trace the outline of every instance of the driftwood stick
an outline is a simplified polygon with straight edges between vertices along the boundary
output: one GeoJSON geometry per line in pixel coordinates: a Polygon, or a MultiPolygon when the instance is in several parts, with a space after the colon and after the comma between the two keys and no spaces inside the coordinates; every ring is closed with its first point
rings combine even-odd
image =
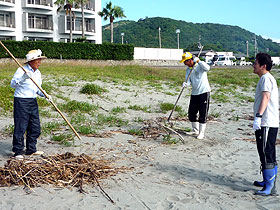
{"type": "Polygon", "coordinates": [[[173,129],[161,124],[161,123],[156,122],[157,124],[166,129],[176,134],[177,136],[178,134],[178,136],[182,142],[182,143],[186,143],[184,141],[184,139],[179,133],[174,130],[173,129]]]}

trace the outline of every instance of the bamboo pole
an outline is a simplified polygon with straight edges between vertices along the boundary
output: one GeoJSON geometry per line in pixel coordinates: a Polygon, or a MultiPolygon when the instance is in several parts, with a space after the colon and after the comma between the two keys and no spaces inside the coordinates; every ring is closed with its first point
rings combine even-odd
{"type": "MultiPolygon", "coordinates": [[[[51,103],[56,110],[66,122],[68,125],[72,130],[78,138],[80,141],[81,139],[81,138],[74,128],[70,123],[59,109],[54,103],[54,102],[50,100],[49,102],[51,103]]],[[[2,42],[1,40],[0,43],[2,46],[8,53],[11,57],[22,70],[26,73],[28,72],[23,68],[23,67],[17,60],[13,55],[6,47],[2,42]]],[[[32,81],[44,95],[48,100],[49,98],[45,91],[39,86],[33,78],[30,78],[32,81]]]]}

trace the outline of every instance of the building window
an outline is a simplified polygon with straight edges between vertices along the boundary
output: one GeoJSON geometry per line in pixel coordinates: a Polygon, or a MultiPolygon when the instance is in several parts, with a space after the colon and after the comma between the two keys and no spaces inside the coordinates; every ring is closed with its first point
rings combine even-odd
{"type": "Polygon", "coordinates": [[[94,32],[95,31],[94,26],[94,20],[92,19],[85,19],[86,31],[90,32],[94,32]]]}
{"type": "Polygon", "coordinates": [[[51,22],[50,22],[48,17],[46,16],[29,15],[28,16],[28,26],[29,28],[38,29],[49,29],[53,28],[51,26],[51,22]]]}
{"type": "Polygon", "coordinates": [[[75,22],[75,31],[82,31],[82,19],[77,19],[76,17],[75,22]]]}
{"type": "Polygon", "coordinates": [[[12,27],[11,15],[9,14],[0,14],[0,26],[3,27],[12,27]]]}
{"type": "MultiPolygon", "coordinates": [[[[67,17],[67,30],[70,30],[70,19],[71,18],[67,17]]],[[[74,18],[72,16],[72,30],[75,30],[74,26],[75,26],[74,18]]]]}

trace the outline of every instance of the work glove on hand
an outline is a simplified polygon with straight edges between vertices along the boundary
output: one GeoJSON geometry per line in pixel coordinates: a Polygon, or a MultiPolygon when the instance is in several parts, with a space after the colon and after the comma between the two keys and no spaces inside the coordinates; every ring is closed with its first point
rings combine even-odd
{"type": "Polygon", "coordinates": [[[194,63],[198,63],[200,61],[198,57],[195,57],[193,60],[194,63]]]}
{"type": "Polygon", "coordinates": [[[253,128],[255,131],[258,130],[262,129],[261,128],[261,119],[263,118],[259,117],[255,117],[254,119],[253,128]]]}
{"type": "Polygon", "coordinates": [[[52,97],[49,95],[47,93],[45,98],[48,102],[52,102],[52,97]]]}
{"type": "Polygon", "coordinates": [[[187,82],[183,82],[182,87],[184,88],[188,86],[188,83],[187,82]]]}

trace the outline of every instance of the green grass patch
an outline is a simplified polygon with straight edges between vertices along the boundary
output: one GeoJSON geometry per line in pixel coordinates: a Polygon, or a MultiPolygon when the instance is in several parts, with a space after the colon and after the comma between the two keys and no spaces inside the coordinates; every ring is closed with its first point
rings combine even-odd
{"type": "Polygon", "coordinates": [[[110,115],[108,116],[102,114],[98,114],[96,120],[95,119],[95,123],[97,126],[101,126],[108,125],[110,127],[114,126],[119,127],[123,126],[128,124],[128,121],[126,120],[124,120],[115,116],[110,115]]]}
{"type": "Polygon", "coordinates": [[[10,85],[6,85],[4,86],[0,86],[0,110],[2,110],[2,113],[11,112],[13,109],[13,101],[14,89],[9,86],[10,85]]]}
{"type": "Polygon", "coordinates": [[[80,92],[84,94],[93,95],[93,94],[98,95],[100,95],[105,92],[108,92],[108,90],[106,90],[106,89],[99,86],[95,84],[87,84],[83,86],[80,92]]]}
{"type": "Polygon", "coordinates": [[[139,122],[140,123],[144,121],[143,118],[139,117],[136,117],[132,120],[135,122],[139,122]]]}
{"type": "Polygon", "coordinates": [[[58,135],[53,135],[51,138],[51,140],[58,142],[63,145],[66,146],[73,146],[74,144],[74,136],[71,134],[60,134],[58,135]]]}
{"type": "Polygon", "coordinates": [[[168,135],[164,135],[163,138],[163,143],[166,144],[171,144],[169,145],[173,144],[177,144],[178,142],[179,141],[175,138],[172,138],[171,135],[167,134],[168,135]]]}
{"type": "Polygon", "coordinates": [[[117,106],[117,107],[112,108],[111,112],[114,114],[121,113],[125,113],[126,112],[126,108],[125,107],[121,107],[117,106]]]}
{"type": "Polygon", "coordinates": [[[129,109],[136,110],[134,111],[139,111],[150,112],[149,109],[149,107],[147,106],[133,105],[131,105],[127,108],[129,109]]]}
{"type": "Polygon", "coordinates": [[[211,97],[214,101],[222,103],[226,103],[231,101],[230,100],[229,96],[225,95],[227,94],[221,93],[215,93],[211,95],[211,97]]]}
{"type": "Polygon", "coordinates": [[[129,134],[138,136],[142,136],[143,135],[143,131],[142,130],[134,129],[130,129],[128,130],[129,134]]]}
{"type": "Polygon", "coordinates": [[[43,123],[42,130],[42,134],[45,135],[51,134],[52,132],[57,131],[59,130],[61,125],[63,124],[59,122],[48,122],[44,124],[43,123]]]}
{"type": "Polygon", "coordinates": [[[83,112],[90,112],[98,109],[98,106],[89,104],[90,103],[85,102],[81,102],[73,100],[74,101],[69,101],[65,104],[59,104],[58,107],[62,110],[68,113],[83,112]]]}
{"type": "Polygon", "coordinates": [[[87,125],[85,125],[75,126],[77,130],[78,133],[85,135],[91,134],[95,134],[97,133],[95,129],[89,124],[87,125]]]}
{"type": "Polygon", "coordinates": [[[14,125],[12,124],[5,126],[4,131],[5,134],[9,135],[13,135],[14,131],[14,125]]]}
{"type": "MultiPolygon", "coordinates": [[[[160,110],[164,113],[166,113],[168,111],[172,110],[174,108],[174,104],[170,103],[160,103],[159,106],[160,106],[160,110]]],[[[177,105],[175,109],[175,111],[180,112],[182,111],[182,107],[181,107],[177,105]]]]}

